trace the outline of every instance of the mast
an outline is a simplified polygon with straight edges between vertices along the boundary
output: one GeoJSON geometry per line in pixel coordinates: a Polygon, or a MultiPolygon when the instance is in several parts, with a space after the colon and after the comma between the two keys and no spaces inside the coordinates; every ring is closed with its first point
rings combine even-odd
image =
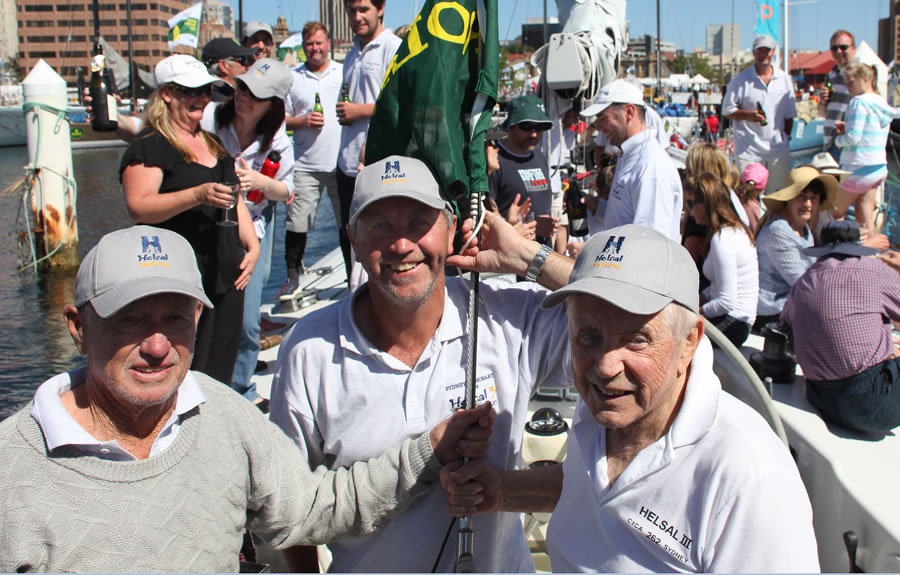
{"type": "Polygon", "coordinates": [[[788,32],[789,28],[788,24],[789,18],[789,0],[784,0],[784,52],[783,69],[786,74],[790,75],[789,64],[789,36],[788,32]]]}
{"type": "Polygon", "coordinates": [[[131,0],[126,0],[126,13],[128,37],[128,50],[129,80],[130,108],[133,113],[137,108],[137,97],[134,73],[134,61],[132,23],[131,0]]]}
{"type": "Polygon", "coordinates": [[[657,14],[656,25],[657,23],[656,52],[656,65],[657,87],[657,97],[662,97],[661,82],[661,59],[660,34],[661,36],[660,27],[660,0],[656,0],[657,14]]]}

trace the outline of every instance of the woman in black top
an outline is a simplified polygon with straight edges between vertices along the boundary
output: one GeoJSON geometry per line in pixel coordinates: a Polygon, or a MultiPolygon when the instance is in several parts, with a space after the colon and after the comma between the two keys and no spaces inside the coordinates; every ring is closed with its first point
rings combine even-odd
{"type": "Polygon", "coordinates": [[[243,311],[243,290],[249,281],[259,255],[260,249],[248,210],[239,196],[234,210],[229,210],[230,219],[237,219],[238,226],[216,225],[233,200],[226,182],[237,182],[233,161],[215,136],[200,129],[203,110],[209,102],[212,84],[221,80],[209,74],[201,62],[187,55],[173,55],[157,64],[155,73],[158,87],[150,99],[145,116],[145,126],[125,152],[119,169],[127,208],[134,221],[173,230],[188,239],[196,254],[206,293],[216,307],[204,310],[199,323],[192,367],[226,383],[230,382],[238,347],[243,311]]]}

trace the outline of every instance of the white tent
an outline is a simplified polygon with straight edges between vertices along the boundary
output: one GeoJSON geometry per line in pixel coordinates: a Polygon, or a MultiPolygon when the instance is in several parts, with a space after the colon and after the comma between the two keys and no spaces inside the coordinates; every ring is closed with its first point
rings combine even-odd
{"type": "Polygon", "coordinates": [[[888,68],[886,64],[881,60],[873,49],[863,40],[857,47],[856,55],[857,61],[870,65],[876,66],[878,80],[876,88],[882,96],[887,96],[887,90],[888,68]]]}
{"type": "Polygon", "coordinates": [[[693,83],[701,84],[702,85],[709,84],[710,81],[706,78],[700,74],[698,73],[690,79],[690,82],[693,83]]]}
{"type": "Polygon", "coordinates": [[[302,36],[302,32],[298,32],[293,34],[287,38],[279,44],[279,48],[294,48],[302,46],[303,42],[302,36]]]}

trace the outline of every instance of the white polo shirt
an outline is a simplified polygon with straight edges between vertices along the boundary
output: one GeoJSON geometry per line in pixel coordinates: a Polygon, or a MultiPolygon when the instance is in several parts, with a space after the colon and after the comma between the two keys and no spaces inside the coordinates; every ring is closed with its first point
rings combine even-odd
{"type": "Polygon", "coordinates": [[[293,71],[293,84],[286,101],[287,113],[292,116],[300,116],[312,112],[315,102],[315,94],[319,94],[325,120],[325,124],[321,129],[311,128],[295,128],[293,135],[295,170],[306,172],[333,172],[336,168],[342,128],[336,116],[336,105],[340,96],[343,79],[343,66],[339,63],[330,61],[327,67],[319,74],[312,72],[303,63],[293,71]]]}
{"type": "MultiPolygon", "coordinates": [[[[361,333],[352,315],[354,300],[369,287],[364,285],[352,296],[299,320],[281,347],[272,389],[270,418],[296,442],[314,467],[321,464],[335,468],[373,457],[409,438],[432,428],[464,404],[467,285],[452,276],[447,279],[443,319],[413,368],[380,350],[361,333]]],[[[564,387],[569,383],[562,366],[568,361],[568,329],[564,305],[545,311],[538,308],[547,291],[532,283],[511,284],[491,278],[481,283],[477,362],[478,403],[491,399],[497,414],[486,460],[500,468],[520,468],[523,433],[530,395],[537,386],[564,387]]],[[[438,485],[368,537],[344,537],[330,544],[334,572],[430,572],[449,524],[445,493],[438,485]]],[[[492,513],[474,518],[477,572],[532,572],[534,568],[518,513],[492,513]]],[[[444,551],[437,571],[450,572],[457,554],[457,536],[453,533],[444,551]]]]}
{"type": "Polygon", "coordinates": [[[548,528],[547,545],[554,572],[820,572],[809,499],[789,451],[755,410],[723,391],[712,369],[713,351],[705,336],[694,356],[682,406],[667,434],[640,452],[611,486],[607,476],[606,429],[596,424],[584,402],[579,399],[564,467],[563,491],[548,528]]]}
{"type": "Polygon", "coordinates": [[[726,116],[734,114],[738,110],[757,111],[757,103],[762,104],[767,120],[767,126],[761,126],[757,123],[740,120],[734,121],[734,148],[736,157],[746,161],[765,161],[774,159],[789,152],[789,140],[784,131],[784,120],[797,117],[794,89],[790,77],[778,68],[774,68],[773,75],[767,86],[760,78],[754,66],[752,65],[734,77],[729,84],[722,105],[722,114],[726,116]]]}
{"type": "Polygon", "coordinates": [[[621,146],[622,153],[617,160],[616,169],[601,231],[627,224],[641,224],[664,234],[676,242],[680,242],[680,224],[682,212],[682,190],[681,181],[672,159],[660,146],[655,131],[646,129],[626,140],[621,146]]]}
{"type": "MultiPolygon", "coordinates": [[[[349,97],[352,102],[360,104],[374,104],[379,96],[382,84],[391,61],[402,40],[386,28],[381,34],[361,48],[358,37],[354,38],[353,47],[346,56],[343,67],[343,81],[347,83],[349,97]]],[[[350,126],[343,126],[338,161],[338,166],[345,175],[355,177],[360,159],[360,153],[365,140],[370,118],[354,121],[350,126]]]]}

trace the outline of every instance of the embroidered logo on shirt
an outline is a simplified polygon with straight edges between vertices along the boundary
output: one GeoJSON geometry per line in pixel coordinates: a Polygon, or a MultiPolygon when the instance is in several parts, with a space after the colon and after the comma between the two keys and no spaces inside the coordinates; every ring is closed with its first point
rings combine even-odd
{"type": "Polygon", "coordinates": [[[405,182],[406,173],[401,170],[399,161],[385,162],[385,172],[381,179],[382,183],[405,182]]]}
{"type": "Polygon", "coordinates": [[[142,267],[155,266],[162,266],[169,267],[168,259],[168,254],[163,254],[162,247],[158,236],[141,236],[141,254],[138,255],[138,261],[142,267]]]}
{"type": "MultiPolygon", "coordinates": [[[[497,391],[494,376],[492,373],[476,378],[476,392],[475,403],[480,404],[490,400],[495,409],[499,409],[497,398],[497,391]]],[[[466,402],[466,385],[464,381],[458,383],[445,386],[444,390],[450,413],[465,408],[466,402]]]]}
{"type": "Polygon", "coordinates": [[[527,192],[537,192],[545,190],[548,186],[548,182],[542,170],[538,168],[533,168],[531,169],[519,169],[518,173],[523,184],[527,192]]]}

